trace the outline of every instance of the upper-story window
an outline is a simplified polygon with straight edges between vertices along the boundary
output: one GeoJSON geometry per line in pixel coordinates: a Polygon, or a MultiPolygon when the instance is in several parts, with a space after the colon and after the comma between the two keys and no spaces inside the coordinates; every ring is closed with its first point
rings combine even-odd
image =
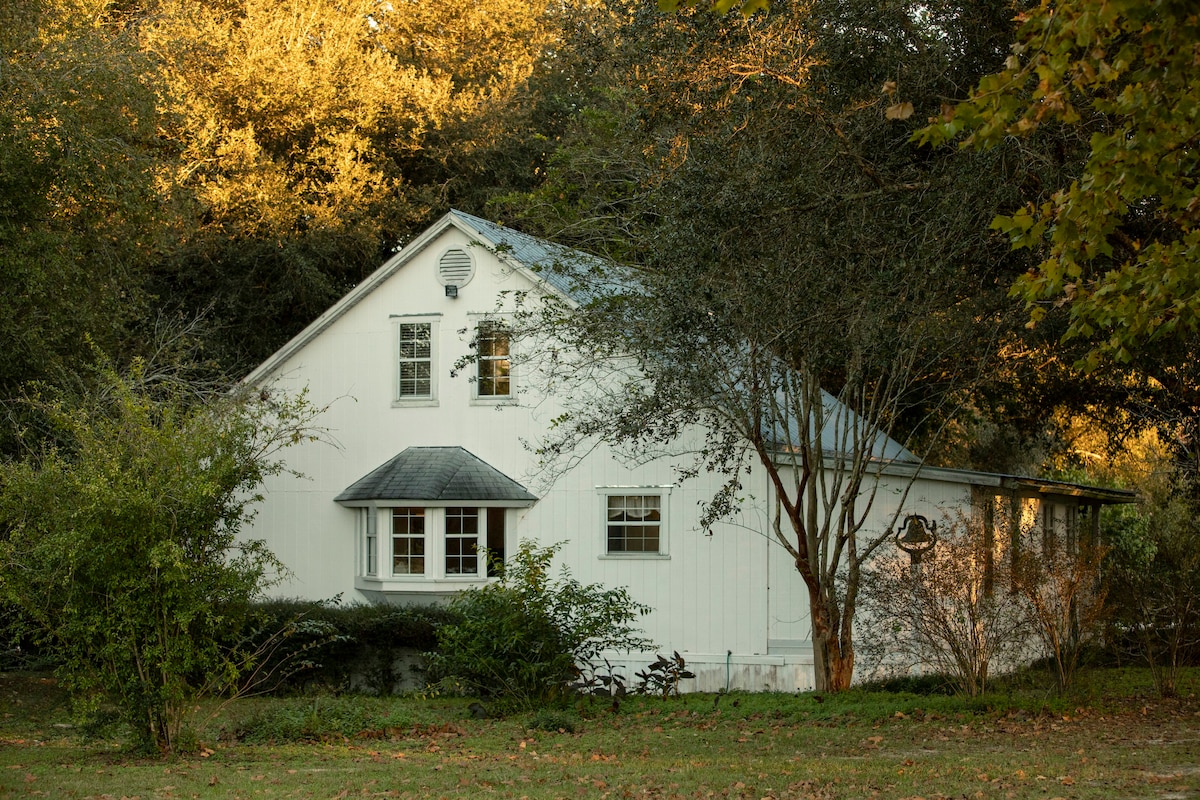
{"type": "Polygon", "coordinates": [[[436,364],[437,356],[437,317],[397,317],[395,331],[397,345],[396,354],[396,371],[395,400],[400,403],[430,404],[437,400],[436,364]]]}
{"type": "Polygon", "coordinates": [[[480,398],[507,398],[512,396],[510,333],[504,323],[494,320],[485,320],[478,323],[476,340],[477,352],[477,368],[476,395],[480,398]]]}

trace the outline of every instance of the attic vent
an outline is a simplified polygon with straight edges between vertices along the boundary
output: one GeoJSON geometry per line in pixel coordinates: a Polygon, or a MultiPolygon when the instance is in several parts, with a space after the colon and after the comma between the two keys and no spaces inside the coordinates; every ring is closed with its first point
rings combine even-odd
{"type": "Polygon", "coordinates": [[[441,256],[438,266],[438,281],[447,288],[447,296],[456,296],[458,288],[467,284],[473,276],[474,270],[474,265],[469,253],[461,249],[455,248],[447,251],[441,256]]]}

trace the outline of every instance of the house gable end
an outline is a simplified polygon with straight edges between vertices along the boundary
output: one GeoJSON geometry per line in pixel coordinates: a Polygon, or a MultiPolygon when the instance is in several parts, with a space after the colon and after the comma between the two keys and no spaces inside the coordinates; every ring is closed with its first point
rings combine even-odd
{"type": "MultiPolygon", "coordinates": [[[[253,386],[268,381],[280,367],[397,273],[438,242],[453,228],[469,238],[469,245],[479,245],[489,251],[506,267],[518,273],[531,284],[573,303],[567,290],[568,280],[550,269],[540,273],[537,267],[550,261],[591,257],[535,238],[464,213],[452,210],[415,238],[245,377],[242,382],[253,386]]],[[[446,283],[440,273],[431,274],[431,281],[446,283]]]]}

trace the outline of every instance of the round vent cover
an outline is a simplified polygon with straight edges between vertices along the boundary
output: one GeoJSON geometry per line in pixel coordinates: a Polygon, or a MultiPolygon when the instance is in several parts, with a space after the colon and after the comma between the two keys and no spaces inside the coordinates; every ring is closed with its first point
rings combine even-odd
{"type": "Polygon", "coordinates": [[[473,261],[469,253],[463,249],[453,248],[445,252],[441,257],[438,264],[438,280],[444,286],[457,288],[468,284],[474,273],[474,266],[473,261]]]}

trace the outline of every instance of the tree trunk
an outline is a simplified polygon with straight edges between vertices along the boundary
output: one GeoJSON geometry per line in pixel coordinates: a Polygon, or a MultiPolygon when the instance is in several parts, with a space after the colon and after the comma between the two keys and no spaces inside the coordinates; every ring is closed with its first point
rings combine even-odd
{"type": "Polygon", "coordinates": [[[830,611],[823,601],[810,593],[810,605],[813,628],[812,639],[814,663],[815,690],[825,692],[837,692],[849,689],[853,677],[854,659],[854,650],[851,642],[842,642],[832,622],[830,611]]]}

